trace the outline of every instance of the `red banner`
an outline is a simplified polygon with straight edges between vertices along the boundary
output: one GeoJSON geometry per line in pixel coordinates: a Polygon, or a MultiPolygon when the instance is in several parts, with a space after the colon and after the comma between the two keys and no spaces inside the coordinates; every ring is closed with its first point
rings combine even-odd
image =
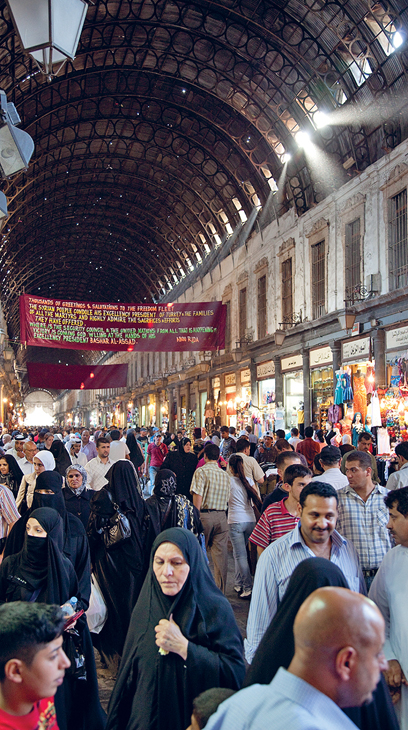
{"type": "Polygon", "coordinates": [[[206,351],[225,347],[226,306],[219,302],[212,302],[185,304],[155,304],[149,305],[81,302],[47,299],[23,294],[20,298],[20,338],[23,343],[29,345],[71,349],[117,351],[206,351]]]}
{"type": "Polygon", "coordinates": [[[127,383],[127,377],[128,365],[126,364],[91,366],[85,366],[53,364],[45,363],[27,362],[27,367],[29,383],[30,387],[57,389],[100,389],[126,387],[127,383]]]}

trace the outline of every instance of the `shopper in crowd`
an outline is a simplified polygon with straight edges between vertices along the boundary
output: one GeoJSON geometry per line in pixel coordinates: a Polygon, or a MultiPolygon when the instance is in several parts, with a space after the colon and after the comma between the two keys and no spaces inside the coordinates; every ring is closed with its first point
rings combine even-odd
{"type": "Polygon", "coordinates": [[[257,446],[258,440],[256,436],[253,432],[252,426],[246,424],[245,428],[246,432],[247,432],[249,441],[251,446],[250,451],[250,456],[254,456],[257,446]]]}
{"type": "Polygon", "coordinates": [[[13,439],[14,444],[13,448],[7,451],[7,453],[13,456],[17,460],[22,459],[24,455],[23,451],[23,447],[25,442],[25,436],[19,433],[15,435],[14,440],[13,439]]]}
{"type": "Polygon", "coordinates": [[[87,461],[89,461],[97,456],[96,446],[94,442],[90,440],[90,433],[88,429],[83,429],[81,436],[81,452],[86,454],[87,461]]]}
{"type": "Polygon", "coordinates": [[[236,442],[234,438],[230,435],[228,426],[222,426],[220,430],[221,435],[220,452],[221,457],[227,462],[229,458],[232,454],[236,452],[236,442]]]}
{"type": "MultiPolygon", "coordinates": [[[[343,434],[342,438],[342,442],[340,446],[339,447],[342,457],[348,452],[352,451],[355,449],[352,445],[351,435],[349,434],[343,434]]],[[[330,446],[330,441],[329,444],[330,446]]]]}
{"type": "Polygon", "coordinates": [[[335,489],[339,489],[348,485],[348,481],[347,476],[340,471],[341,453],[340,448],[333,446],[324,446],[319,454],[315,458],[320,465],[323,471],[322,475],[314,476],[314,480],[324,482],[332,485],[335,489]]]}
{"type": "Polygon", "coordinates": [[[33,473],[24,475],[19,488],[16,501],[20,514],[24,514],[24,512],[32,506],[33,496],[36,480],[39,474],[43,473],[45,471],[53,471],[56,465],[54,457],[49,450],[44,450],[37,453],[33,458],[33,463],[34,469],[33,473]]]}
{"type": "Polygon", "coordinates": [[[297,442],[298,444],[301,440],[299,436],[299,429],[296,427],[291,428],[290,437],[288,440],[288,444],[289,442],[296,451],[297,442]]]}
{"type": "Polygon", "coordinates": [[[35,444],[32,440],[28,440],[23,443],[23,457],[19,460],[18,464],[20,468],[24,475],[33,473],[34,470],[33,459],[37,452],[37,448],[35,444]]]}
{"type": "Polygon", "coordinates": [[[305,439],[299,442],[296,447],[296,452],[304,455],[307,461],[308,469],[313,469],[313,461],[316,454],[320,453],[321,449],[319,444],[313,439],[313,428],[309,426],[305,428],[305,439]]]}
{"type": "Polygon", "coordinates": [[[274,464],[277,456],[277,452],[273,444],[273,440],[271,432],[265,432],[263,443],[258,445],[254,453],[254,457],[256,461],[260,464],[269,463],[274,464]]]}
{"type": "Polygon", "coordinates": [[[20,517],[12,491],[7,486],[0,484],[0,555],[3,553],[7,537],[12,529],[13,526],[20,517]]]}
{"type": "Polygon", "coordinates": [[[163,461],[162,468],[171,470],[176,474],[177,482],[177,493],[186,497],[191,500],[190,488],[193,476],[197,466],[197,455],[192,451],[191,440],[185,437],[178,441],[177,450],[169,451],[163,461]]]}
{"type": "Polygon", "coordinates": [[[72,463],[70,456],[63,442],[58,439],[53,442],[50,450],[54,457],[55,461],[55,470],[63,477],[65,476],[66,470],[72,463]]]}
{"type": "Polygon", "coordinates": [[[247,625],[246,659],[250,663],[258,646],[284,595],[291,575],[297,564],[312,556],[328,558],[342,570],[351,589],[366,593],[364,581],[356,551],[352,543],[339,534],[335,529],[337,518],[338,492],[330,485],[318,482],[311,482],[301,490],[299,498],[299,522],[293,530],[268,546],[263,552],[258,561],[247,625]]]}
{"type": "Polygon", "coordinates": [[[281,438],[276,440],[274,447],[276,450],[277,454],[281,453],[283,451],[294,451],[294,449],[292,445],[284,438],[281,438]]]}
{"type": "Polygon", "coordinates": [[[81,451],[81,439],[75,435],[66,443],[65,447],[67,451],[70,458],[71,463],[77,465],[86,466],[88,462],[86,455],[81,451]]]}
{"type": "Polygon", "coordinates": [[[219,705],[235,693],[235,690],[228,689],[224,688],[214,687],[203,692],[193,700],[193,709],[191,717],[191,723],[187,730],[201,730],[205,728],[210,718],[217,710],[219,705]]]}
{"type": "Polygon", "coordinates": [[[291,451],[284,451],[279,454],[276,459],[276,467],[278,479],[276,483],[275,488],[271,493],[267,495],[263,501],[262,508],[263,513],[269,506],[275,502],[279,502],[288,497],[288,491],[285,486],[283,477],[286,469],[289,465],[296,464],[302,464],[301,455],[291,451]]]}
{"type": "Polygon", "coordinates": [[[107,482],[106,475],[113,463],[109,456],[110,448],[110,441],[105,437],[99,437],[96,442],[97,457],[88,461],[86,468],[88,475],[88,487],[93,490],[96,491],[100,490],[107,482]]]}
{"type": "Polygon", "coordinates": [[[24,475],[16,459],[9,453],[0,457],[0,484],[3,484],[9,488],[15,499],[16,499],[20,485],[24,475]]]}
{"type": "Polygon", "coordinates": [[[95,493],[91,499],[91,511],[87,531],[90,546],[92,568],[102,592],[107,608],[107,620],[96,641],[96,645],[109,668],[115,673],[120,659],[132,611],[138,598],[146,572],[145,559],[144,534],[145,505],[140,492],[134,467],[129,460],[121,460],[112,465],[107,475],[107,484],[95,493]],[[110,547],[106,545],[107,531],[117,517],[118,509],[126,516],[130,526],[130,536],[110,547]]]}
{"type": "Polygon", "coordinates": [[[156,538],[151,551],[150,566],[141,594],[133,613],[117,681],[110,700],[107,730],[125,730],[138,727],[144,730],[168,730],[170,717],[172,730],[185,730],[190,722],[194,698],[203,691],[214,686],[240,689],[245,670],[242,654],[242,639],[229,603],[216,586],[197,539],[190,531],[174,528],[163,532],[156,538]]]}
{"type": "MultiPolygon", "coordinates": [[[[371,459],[372,479],[373,482],[378,484],[380,481],[378,474],[376,459],[372,453],[371,454],[373,441],[372,434],[364,431],[358,435],[357,451],[361,451],[365,452],[369,454],[371,459]]],[[[341,464],[341,470],[343,474],[346,474],[346,461],[348,457],[351,452],[346,452],[343,456],[341,464]]]]}
{"type": "Polygon", "coordinates": [[[37,441],[37,447],[39,451],[44,450],[46,447],[45,443],[45,439],[51,435],[48,429],[43,429],[39,431],[37,441]]]}
{"type": "Polygon", "coordinates": [[[204,448],[204,455],[205,465],[196,470],[192,480],[191,489],[194,505],[199,510],[204,529],[207,550],[211,550],[211,554],[214,561],[215,581],[218,586],[224,594],[226,590],[228,559],[228,527],[226,515],[230,489],[230,480],[228,476],[218,465],[217,461],[221,450],[212,443],[208,443],[204,448]]]}
{"type": "Polygon", "coordinates": [[[143,450],[141,445],[137,437],[135,430],[129,429],[127,433],[126,440],[126,445],[129,450],[129,458],[137,471],[144,463],[145,459],[143,450]]]}
{"type": "Polygon", "coordinates": [[[245,473],[245,466],[242,452],[231,455],[228,466],[228,471],[230,475],[230,494],[228,504],[228,518],[229,534],[233,550],[235,568],[234,589],[243,599],[250,598],[252,591],[253,582],[248,561],[247,552],[248,540],[256,524],[256,516],[254,510],[254,505],[257,509],[259,514],[262,505],[258,489],[255,485],[255,480],[245,473]]]}
{"type": "Polygon", "coordinates": [[[202,435],[202,428],[198,427],[193,429],[193,440],[194,438],[193,447],[193,451],[196,456],[201,452],[204,447],[205,443],[203,438],[202,435]]]}
{"type": "Polygon", "coordinates": [[[121,459],[130,459],[130,450],[126,443],[122,441],[120,437],[120,433],[119,429],[112,429],[110,432],[111,441],[110,446],[110,451],[109,455],[110,459],[113,463],[121,459]]]}
{"type": "Polygon", "coordinates": [[[145,465],[145,475],[149,474],[150,484],[149,494],[151,494],[154,487],[155,477],[160,468],[162,468],[164,460],[168,452],[167,446],[162,443],[162,435],[157,430],[153,438],[153,443],[148,444],[145,465]]]}
{"type": "Polygon", "coordinates": [[[403,441],[395,446],[395,453],[397,457],[398,466],[398,470],[389,476],[386,486],[388,490],[393,490],[408,486],[408,442],[403,441]]]}
{"type": "Polygon", "coordinates": [[[285,439],[285,437],[286,435],[284,430],[282,429],[278,429],[274,432],[275,438],[275,442],[280,439],[285,439]]]}
{"type": "Polygon", "coordinates": [[[90,513],[90,500],[94,491],[87,489],[87,481],[88,475],[86,469],[80,465],[72,465],[67,468],[65,476],[65,484],[63,490],[63,494],[67,511],[79,519],[86,530],[90,513]]]}
{"type": "MultiPolygon", "coordinates": [[[[240,455],[243,461],[244,471],[246,477],[259,484],[263,484],[265,479],[265,475],[260,465],[255,458],[250,456],[250,444],[247,438],[240,437],[236,444],[236,453],[240,455]]],[[[228,473],[232,474],[228,467],[227,469],[228,473]]]]}
{"type": "MultiPolygon", "coordinates": [[[[63,553],[64,533],[62,518],[54,509],[45,507],[33,510],[27,522],[23,548],[19,553],[5,558],[0,566],[0,602],[24,601],[56,604],[61,606],[76,597],[78,610],[88,608],[90,585],[90,575],[88,575],[89,587],[88,597],[82,595],[72,563],[63,553]]],[[[64,684],[60,686],[55,697],[58,723],[60,730],[70,730],[74,727],[83,730],[101,730],[104,726],[104,718],[99,699],[96,671],[92,645],[85,617],[78,619],[76,626],[81,642],[81,649],[85,657],[85,677],[79,678],[75,671],[67,675],[64,684]]],[[[65,639],[67,650],[72,649],[73,638],[66,634],[65,639]]]]}

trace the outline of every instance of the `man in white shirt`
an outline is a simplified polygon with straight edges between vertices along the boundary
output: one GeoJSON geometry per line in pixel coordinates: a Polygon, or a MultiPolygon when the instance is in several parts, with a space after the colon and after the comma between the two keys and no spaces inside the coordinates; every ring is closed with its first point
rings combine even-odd
{"type": "Polygon", "coordinates": [[[23,445],[26,439],[22,434],[17,434],[14,438],[14,443],[13,448],[8,451],[8,454],[11,454],[17,460],[22,459],[24,456],[23,449],[23,445]]]}
{"type": "Polygon", "coordinates": [[[33,458],[37,453],[37,446],[33,441],[29,440],[23,443],[23,458],[18,460],[18,464],[24,475],[30,474],[34,472],[33,458]]]}
{"type": "Polygon", "coordinates": [[[68,451],[71,461],[73,465],[78,464],[84,467],[87,465],[88,461],[85,453],[81,452],[81,438],[74,436],[66,444],[66,450],[68,451]]]}
{"type": "Polygon", "coordinates": [[[291,436],[288,440],[288,444],[289,442],[293,447],[296,452],[296,448],[297,444],[302,440],[299,437],[299,429],[295,427],[294,426],[291,430],[291,436]]]}
{"type": "Polygon", "coordinates": [[[96,446],[93,441],[90,441],[90,431],[85,429],[82,433],[81,437],[82,441],[81,452],[86,454],[87,460],[88,461],[97,456],[96,446]]]}
{"type": "MultiPolygon", "coordinates": [[[[236,445],[237,452],[243,459],[245,477],[251,479],[259,484],[263,484],[265,477],[264,472],[255,458],[250,456],[250,442],[245,438],[239,438],[236,445]]],[[[231,477],[231,471],[228,466],[227,471],[231,477]]]]}
{"type": "Polygon", "coordinates": [[[90,460],[85,466],[88,476],[87,488],[98,491],[107,484],[106,474],[109,470],[113,463],[109,458],[110,444],[107,438],[103,437],[97,438],[96,446],[98,454],[95,458],[90,460]]]}
{"type": "Polygon", "coordinates": [[[269,685],[254,684],[238,692],[221,704],[206,726],[207,730],[289,730],[355,730],[356,726],[339,708],[359,706],[370,703],[382,672],[388,668],[383,652],[384,634],[384,622],[378,609],[366,598],[344,588],[324,587],[313,592],[302,605],[296,617],[293,628],[295,648],[295,653],[287,671],[282,666],[269,685]]]}
{"type": "Polygon", "coordinates": [[[397,456],[398,464],[399,468],[397,472],[395,472],[389,476],[386,486],[386,489],[393,490],[408,486],[408,442],[400,442],[395,448],[395,452],[397,456]]]}
{"type": "Polygon", "coordinates": [[[112,462],[115,462],[122,459],[129,459],[130,451],[126,444],[120,438],[120,431],[117,429],[112,429],[110,433],[111,440],[109,457],[112,462]]]}
{"type": "Polygon", "coordinates": [[[339,448],[335,446],[327,446],[322,449],[319,458],[320,464],[324,471],[322,475],[315,476],[312,481],[319,481],[330,484],[332,486],[337,490],[348,485],[348,477],[340,471],[340,465],[342,456],[339,448]]]}

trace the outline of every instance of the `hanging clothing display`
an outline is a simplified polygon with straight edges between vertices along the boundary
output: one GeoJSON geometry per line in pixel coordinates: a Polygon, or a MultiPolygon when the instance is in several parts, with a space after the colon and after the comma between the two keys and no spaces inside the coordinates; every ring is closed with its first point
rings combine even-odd
{"type": "Polygon", "coordinates": [[[365,423],[367,412],[367,394],[365,384],[365,377],[363,373],[358,369],[357,372],[354,376],[354,397],[353,399],[355,412],[359,412],[361,416],[362,423],[365,423]]]}
{"type": "Polygon", "coordinates": [[[376,390],[372,395],[371,404],[371,414],[372,422],[371,427],[379,427],[382,425],[381,423],[380,404],[377,392],[376,390]]]}
{"type": "Polygon", "coordinates": [[[344,372],[340,371],[336,373],[336,377],[337,379],[335,392],[334,397],[334,404],[337,405],[341,405],[343,402],[343,373],[344,372]]]}

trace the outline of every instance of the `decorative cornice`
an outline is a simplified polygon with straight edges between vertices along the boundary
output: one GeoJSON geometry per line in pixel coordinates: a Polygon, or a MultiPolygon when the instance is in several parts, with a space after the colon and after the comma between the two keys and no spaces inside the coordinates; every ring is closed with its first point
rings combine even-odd
{"type": "Polygon", "coordinates": [[[293,248],[295,248],[295,239],[292,237],[282,243],[279,248],[278,252],[278,256],[281,256],[287,253],[293,248]]]}
{"type": "Polygon", "coordinates": [[[247,279],[248,281],[248,272],[245,270],[239,275],[237,279],[237,283],[238,285],[245,282],[247,279]]]}
{"type": "Polygon", "coordinates": [[[268,262],[269,264],[267,257],[264,257],[255,265],[254,272],[256,274],[263,270],[268,268],[268,262]]]}
{"type": "Polygon", "coordinates": [[[365,195],[361,193],[356,193],[356,194],[347,199],[344,203],[340,208],[340,212],[342,213],[346,212],[350,209],[355,208],[355,207],[364,203],[366,199],[365,195]]]}
{"type": "Polygon", "coordinates": [[[305,236],[308,238],[326,228],[329,226],[329,221],[323,218],[321,218],[315,222],[310,230],[305,232],[305,236]]]}

